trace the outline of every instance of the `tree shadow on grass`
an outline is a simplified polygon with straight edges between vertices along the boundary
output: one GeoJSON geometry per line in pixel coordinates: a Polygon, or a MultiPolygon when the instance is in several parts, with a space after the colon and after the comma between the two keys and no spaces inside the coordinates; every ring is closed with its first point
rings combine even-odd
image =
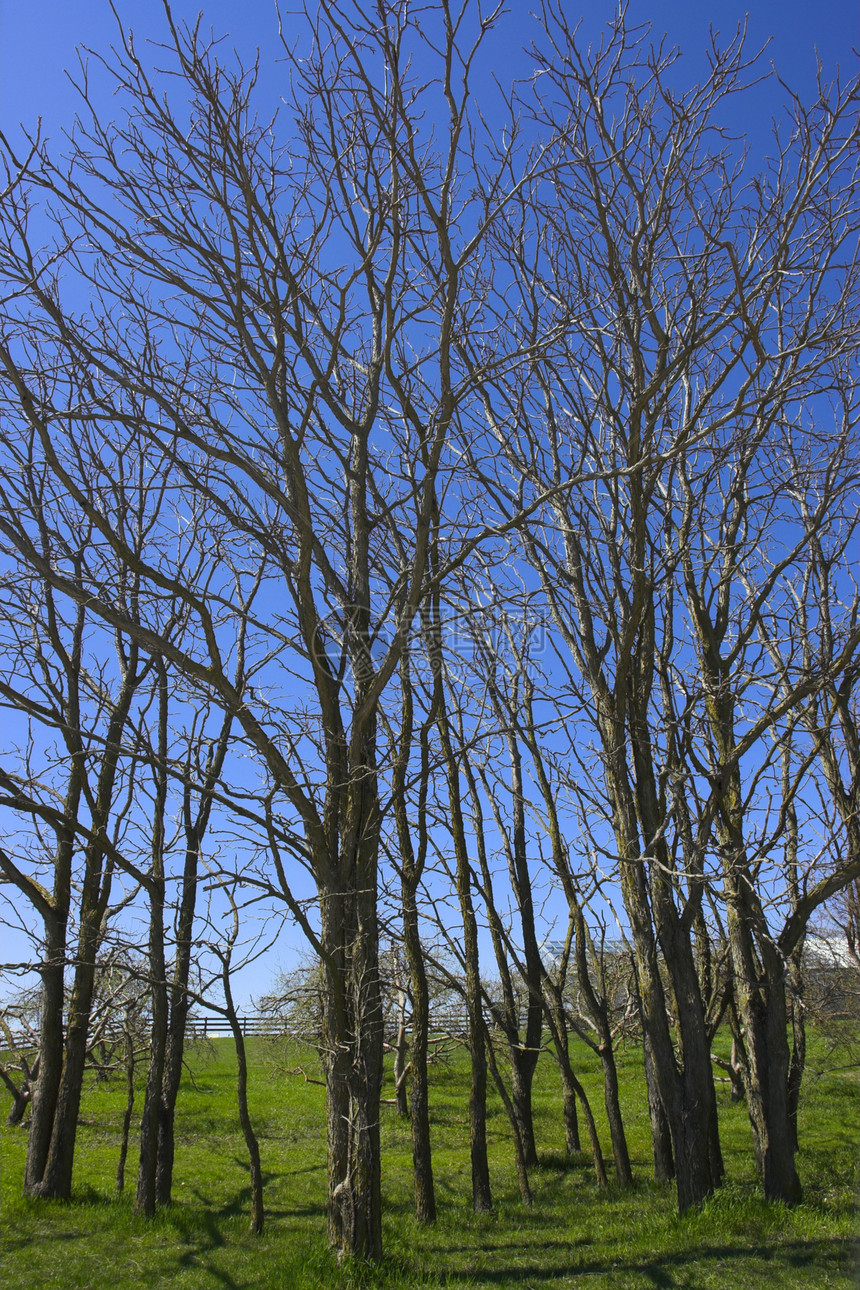
{"type": "MultiPolygon", "coordinates": [[[[179,1268],[198,1271],[204,1269],[213,1280],[219,1282],[229,1290],[243,1290],[242,1285],[235,1281],[227,1272],[200,1256],[208,1251],[195,1248],[188,1250],[179,1256],[177,1263],[179,1268]]],[[[160,1279],[156,1284],[164,1284],[160,1279]]]]}
{"type": "MultiPolygon", "coordinates": [[[[558,1280],[589,1275],[617,1279],[619,1284],[636,1284],[622,1279],[636,1275],[661,1290],[691,1286],[685,1270],[694,1263],[700,1272],[710,1265],[755,1260],[758,1284],[777,1287],[785,1284],[783,1274],[786,1270],[801,1271],[805,1269],[847,1275],[856,1267],[857,1245],[856,1241],[835,1239],[828,1241],[792,1242],[751,1248],[744,1245],[698,1248],[674,1254],[662,1255],[650,1260],[611,1260],[566,1262],[556,1267],[534,1262],[483,1269],[477,1274],[470,1266],[446,1268],[447,1276],[467,1278],[478,1275],[482,1286],[530,1281],[542,1285],[558,1280]],[[766,1280],[761,1279],[768,1265],[773,1275],[766,1280]]],[[[565,1242],[547,1242],[531,1249],[560,1248],[565,1242]]],[[[572,1244],[581,1246],[590,1242],[580,1241],[572,1244]]],[[[485,1252],[495,1247],[483,1246],[485,1252]]],[[[725,1272],[732,1273],[729,1265],[725,1272]]]]}

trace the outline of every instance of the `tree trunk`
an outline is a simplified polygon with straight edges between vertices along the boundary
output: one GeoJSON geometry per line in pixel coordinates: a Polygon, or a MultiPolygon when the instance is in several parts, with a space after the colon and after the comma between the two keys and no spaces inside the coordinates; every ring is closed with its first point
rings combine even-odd
{"type": "Polygon", "coordinates": [[[0,1070],[0,1075],[12,1099],[12,1104],[6,1118],[7,1126],[13,1127],[21,1123],[26,1110],[30,1102],[30,1091],[26,1082],[19,1088],[9,1077],[5,1070],[0,1070]]]}
{"type": "Polygon", "coordinates": [[[577,1153],[581,1150],[581,1143],[577,1107],[577,1098],[575,1089],[569,1079],[567,1071],[563,1064],[559,1062],[559,1068],[562,1085],[563,1099],[563,1119],[565,1131],[565,1140],[567,1153],[571,1155],[577,1153]]]}
{"type": "Polygon", "coordinates": [[[133,1031],[127,1020],[125,1039],[126,1105],[123,1118],[119,1158],[117,1165],[115,1190],[118,1196],[124,1192],[125,1178],[125,1171],[135,1096],[135,1059],[133,1031]]]}
{"type": "Polygon", "coordinates": [[[633,1178],[620,1104],[617,1071],[611,1041],[601,1043],[600,1053],[604,1077],[604,1099],[612,1143],[617,1182],[623,1187],[633,1186],[633,1178]]]}
{"type": "Polygon", "coordinates": [[[671,1135],[678,1207],[681,1213],[706,1199],[722,1181],[722,1164],[718,1144],[714,1082],[693,953],[685,954],[682,933],[672,942],[671,927],[664,927],[670,952],[665,957],[667,971],[675,987],[675,1001],[683,1053],[683,1067],[679,1070],[673,1046],[642,862],[622,860],[620,868],[627,912],[631,922],[643,1029],[647,1033],[656,1085],[671,1135]]]}
{"type": "MultiPolygon", "coordinates": [[[[152,974],[152,1015],[150,1041],[150,1056],[140,1130],[140,1152],[134,1210],[150,1218],[156,1211],[156,1178],[159,1136],[168,1024],[167,992],[164,980],[163,928],[155,928],[150,940],[150,957],[152,974]]],[[[152,914],[153,922],[162,918],[162,905],[156,901],[152,914]]]]}
{"type": "Polygon", "coordinates": [[[525,1205],[532,1206],[533,1197],[528,1176],[528,1167],[525,1152],[525,1145],[522,1138],[519,1119],[514,1104],[506,1089],[497,1064],[490,1035],[485,1033],[485,1040],[490,1070],[498,1092],[506,1111],[511,1125],[514,1143],[516,1169],[521,1198],[525,1205]]]}
{"type": "Polygon", "coordinates": [[[775,947],[761,947],[762,967],[758,981],[751,972],[751,933],[730,907],[729,914],[729,934],[735,960],[736,998],[739,1018],[743,1027],[747,1060],[744,1070],[748,1112],[752,1128],[756,1160],[767,1198],[793,1204],[802,1200],[802,1188],[795,1166],[796,1122],[793,1118],[789,1086],[791,1059],[787,1030],[788,1022],[782,960],[775,947]]]}
{"type": "Polygon", "coordinates": [[[430,780],[429,737],[435,718],[435,709],[431,710],[419,733],[420,768],[417,808],[417,849],[413,842],[413,823],[407,809],[407,774],[414,741],[414,715],[409,653],[405,651],[400,665],[402,704],[400,740],[392,769],[392,799],[400,854],[403,937],[409,976],[412,1005],[411,1058],[407,1086],[412,1142],[415,1220],[422,1225],[436,1222],[436,1208],[430,1133],[428,1063],[429,1033],[429,997],[424,950],[421,942],[417,897],[417,889],[425,867],[428,841],[426,810],[428,785],[430,780]]]}
{"type": "MultiPolygon", "coordinates": [[[[227,1014],[235,1044],[237,1067],[237,1101],[240,1122],[248,1154],[251,1186],[251,1214],[250,1233],[257,1235],[262,1233],[264,1226],[264,1194],[259,1145],[250,1116],[247,1097],[248,1081],[247,1057],[244,1037],[234,1004],[230,979],[230,953],[222,961],[222,980],[227,1014]]],[[[238,916],[234,906],[235,930],[238,935],[238,916]]]]}
{"type": "Polygon", "coordinates": [[[90,1019],[95,983],[95,960],[99,944],[105,893],[99,891],[101,867],[94,855],[87,855],[87,872],[81,897],[81,924],[76,953],[76,966],[69,1005],[65,1047],[47,1154],[41,1180],[29,1190],[31,1194],[47,1199],[68,1199],[71,1194],[73,1166],[83,1080],[86,1061],[90,1019]]]}
{"type": "Polygon", "coordinates": [[[40,1195],[52,1137],[63,1069],[64,1023],[65,921],[57,918],[45,920],[46,952],[40,972],[42,981],[39,1050],[39,1075],[34,1087],[25,1172],[25,1193],[32,1196],[40,1195]]]}
{"type": "MultiPolygon", "coordinates": [[[[584,1089],[574,1073],[570,1061],[567,1040],[567,1029],[561,992],[545,972],[543,984],[543,997],[546,1017],[561,1072],[566,1104],[571,1092],[581,1103],[594,1164],[598,1186],[602,1189],[606,1187],[608,1182],[605,1169],[605,1165],[593,1115],[584,1089]]],[[[572,1150],[568,1136],[568,1150],[572,1150]]]]}
{"type": "Polygon", "coordinates": [[[208,825],[213,801],[213,792],[222,772],[233,721],[232,714],[226,713],[217,742],[210,749],[196,815],[193,810],[189,751],[188,776],[183,797],[185,849],[180,903],[176,931],[175,962],[169,1000],[169,1021],[159,1122],[156,1174],[156,1204],[165,1205],[171,1202],[175,1146],[174,1130],[176,1105],[182,1074],[187,1020],[190,1004],[188,988],[193,952],[193,935],[197,898],[200,851],[208,825]]]}
{"type": "Polygon", "coordinates": [[[533,1079],[538,1057],[538,1051],[511,1044],[509,1048],[511,1060],[512,1078],[511,1104],[523,1153],[524,1164],[526,1168],[534,1168],[538,1162],[534,1126],[532,1100],[533,1079]]]}
{"type": "Polygon", "coordinates": [[[430,1135],[428,1061],[429,1027],[429,997],[423,949],[420,939],[417,910],[413,891],[407,891],[404,884],[403,917],[405,942],[410,974],[412,1002],[411,1067],[409,1078],[409,1107],[411,1123],[414,1181],[415,1217],[418,1222],[425,1225],[436,1221],[436,1209],[430,1135]]]}
{"type": "Polygon", "coordinates": [[[324,1007],[327,1122],[329,1153],[328,1223],[330,1244],[339,1252],[378,1262],[382,1255],[379,1111],[382,1085],[384,1032],[378,964],[378,941],[374,844],[371,854],[358,852],[352,883],[321,892],[322,943],[326,983],[324,1007]]]}
{"type": "Polygon", "coordinates": [[[643,1050],[644,1064],[651,1130],[654,1179],[659,1182],[670,1182],[675,1176],[674,1161],[670,1128],[661,1097],[649,1039],[647,1031],[643,1026],[643,1050]]]}
{"type": "Polygon", "coordinates": [[[169,996],[169,1018],[161,1093],[158,1130],[155,1193],[156,1204],[160,1206],[171,1203],[175,1147],[174,1129],[176,1104],[182,1075],[187,1020],[190,1001],[187,993],[193,944],[192,940],[197,888],[197,869],[200,841],[195,837],[186,848],[182,893],[177,929],[176,958],[169,996]]]}
{"type": "Polygon", "coordinates": [[[451,830],[455,853],[457,894],[463,922],[463,964],[465,972],[466,1001],[469,1021],[469,1047],[471,1067],[471,1082],[469,1104],[471,1172],[473,1209],[477,1213],[490,1211],[492,1206],[486,1131],[487,1064],[485,1030],[480,975],[477,924],[472,897],[472,881],[463,816],[458,767],[452,749],[440,671],[437,676],[437,724],[445,763],[451,819],[451,830]]]}
{"type": "Polygon", "coordinates": [[[471,1081],[469,1103],[470,1149],[473,1209],[476,1213],[489,1212],[492,1208],[492,1203],[487,1146],[486,1113],[487,1085],[487,1069],[486,1046],[479,981],[475,981],[478,971],[476,926],[471,928],[467,937],[467,1003],[469,1019],[469,1044],[471,1071],[471,1081]]]}
{"type": "Polygon", "coordinates": [[[409,1102],[406,1081],[407,1069],[409,1061],[409,1045],[406,1024],[406,996],[404,991],[400,990],[399,994],[397,1016],[397,1033],[395,1043],[394,1068],[395,1096],[398,1115],[404,1119],[409,1118],[409,1102]]]}
{"type": "Polygon", "coordinates": [[[798,1113],[800,1093],[806,1058],[806,1041],[804,1009],[801,993],[802,979],[799,961],[793,965],[792,978],[794,989],[789,998],[789,1010],[792,1034],[791,1058],[788,1081],[788,1111],[794,1149],[798,1150],[798,1113]]]}

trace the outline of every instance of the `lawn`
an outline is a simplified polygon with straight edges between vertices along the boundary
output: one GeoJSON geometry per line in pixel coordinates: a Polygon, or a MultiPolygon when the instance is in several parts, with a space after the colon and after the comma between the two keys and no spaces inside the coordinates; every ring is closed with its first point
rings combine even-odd
{"type": "MultiPolygon", "coordinates": [[[[69,1203],[28,1202],[21,1195],[26,1133],[3,1126],[0,1142],[0,1285],[6,1290],[195,1287],[289,1290],[419,1286],[525,1288],[746,1287],[850,1287],[859,1285],[856,1243],[860,1098],[856,1069],[832,1069],[814,1042],[803,1096],[799,1169],[806,1189],[804,1202],[794,1209],[764,1203],[756,1183],[746,1111],[720,1091],[722,1138],[728,1182],[715,1198],[683,1219],[676,1215],[672,1190],[649,1182],[650,1147],[638,1052],[632,1047],[621,1054],[622,1094],[637,1184],[632,1192],[597,1192],[589,1157],[565,1158],[557,1076],[551,1058],[542,1058],[536,1082],[536,1122],[543,1163],[532,1175],[536,1203],[528,1210],[519,1201],[508,1125],[498,1104],[493,1103],[490,1126],[495,1211],[476,1219],[469,1204],[466,1062],[462,1057],[433,1071],[433,1132],[439,1223],[427,1230],[416,1229],[411,1216],[411,1160],[408,1127],[388,1105],[383,1111],[385,1260],[381,1267],[337,1266],[326,1249],[323,1089],[290,1068],[316,1073],[312,1053],[263,1039],[251,1043],[251,1109],[260,1141],[266,1184],[266,1230],[259,1239],[248,1234],[247,1160],[235,1110],[232,1044],[222,1040],[192,1050],[178,1110],[175,1203],[150,1223],[131,1214],[135,1161],[130,1151],[125,1196],[115,1199],[114,1183],[124,1096],[121,1082],[87,1085],[78,1143],[74,1199],[69,1203]]],[[[596,1113],[602,1112],[600,1081],[584,1050],[579,1064],[596,1113]]]]}

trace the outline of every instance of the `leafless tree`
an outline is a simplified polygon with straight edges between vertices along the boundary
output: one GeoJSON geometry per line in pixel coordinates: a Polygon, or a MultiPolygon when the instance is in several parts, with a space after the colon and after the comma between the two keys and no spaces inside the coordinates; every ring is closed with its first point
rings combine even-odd
{"type": "MultiPolygon", "coordinates": [[[[401,658],[404,638],[427,591],[429,541],[439,499],[460,459],[451,443],[485,435],[480,381],[535,356],[541,338],[511,344],[488,251],[489,229],[541,165],[546,145],[526,143],[509,102],[490,128],[474,108],[470,76],[497,11],[443,4],[417,21],[402,2],[369,11],[328,1],[283,33],[289,92],[277,123],[255,115],[255,70],[228,63],[198,31],[177,27],[166,10],[170,94],[124,30],[102,68],[125,107],[108,126],[92,106],[83,72],[81,120],[60,163],[36,141],[28,162],[5,149],[9,172],[25,172],[5,204],[0,262],[9,310],[0,349],[10,421],[106,547],[132,567],[149,594],[182,604],[184,630],[171,640],[151,607],[137,620],[102,593],[93,566],[76,582],[62,535],[50,557],[33,545],[26,522],[4,517],[4,535],[50,584],[86,605],[229,712],[269,785],[272,815],[312,870],[318,893],[318,926],[306,925],[325,965],[330,1237],[335,1248],[376,1258],[381,1250],[378,1111],[382,1063],[376,908],[380,818],[377,709],[401,658]],[[105,511],[98,481],[116,467],[107,446],[120,428],[134,435],[163,476],[176,520],[147,532],[137,547],[105,511]],[[236,691],[223,651],[244,621],[259,686],[256,699],[236,691]],[[30,202],[41,193],[52,203],[56,245],[42,253],[28,227],[30,202]],[[407,561],[391,558],[396,532],[407,561]],[[466,357],[465,334],[482,353],[466,357]]],[[[442,562],[461,557],[499,517],[447,528],[442,562]]]]}
{"type": "MultiPolygon", "coordinates": [[[[845,385],[845,363],[856,347],[857,139],[856,86],[823,86],[811,110],[789,96],[785,126],[774,135],[773,160],[755,174],[741,164],[718,119],[723,101],[757,74],[739,39],[712,51],[710,76],[684,95],[673,85],[672,56],[618,19],[605,41],[583,52],[560,7],[546,5],[539,120],[563,126],[563,142],[543,199],[544,234],[538,244],[507,236],[507,262],[519,285],[520,321],[537,329],[551,307],[564,322],[564,338],[499,417],[500,396],[486,407],[501,449],[494,471],[478,461],[474,471],[502,506],[553,495],[530,525],[525,546],[576,670],[583,711],[590,712],[602,762],[617,867],[634,949],[643,1022],[673,1142],[680,1208],[702,1199],[722,1178],[703,984],[694,929],[710,876],[703,867],[727,800],[714,780],[704,789],[702,814],[686,811],[686,794],[699,795],[701,763],[677,773],[675,738],[687,719],[721,725],[713,703],[723,702],[727,721],[738,696],[718,647],[729,621],[706,571],[736,558],[732,531],[679,523],[684,478],[694,478],[698,497],[738,460],[765,472],[802,404],[813,418],[830,381],[845,385]],[[660,709],[660,668],[670,659],[677,670],[691,646],[711,654],[713,684],[694,685],[692,716],[681,709],[674,727],[660,709]],[[678,634],[673,605],[697,586],[687,639],[678,634]],[[564,492],[563,481],[587,468],[595,474],[591,486],[564,492]],[[669,1015],[677,1028],[683,1063],[673,1047],[669,1015]]],[[[728,772],[779,717],[779,704],[771,705],[722,758],[728,772]]],[[[797,1195],[793,1166],[766,1175],[768,1195],[797,1195]]],[[[731,902],[748,896],[733,859],[718,870],[731,902]]],[[[761,511],[757,494],[746,488],[736,495],[736,517],[761,511]]],[[[811,677],[782,702],[795,705],[821,681],[811,677]]],[[[845,658],[857,640],[844,638],[845,658]]]]}
{"type": "MultiPolygon", "coordinates": [[[[133,641],[118,632],[112,641],[81,605],[75,605],[32,571],[7,565],[7,603],[0,684],[6,709],[18,715],[7,724],[20,735],[19,757],[13,765],[14,748],[6,748],[0,776],[0,799],[8,814],[7,842],[0,850],[0,873],[43,926],[32,968],[41,976],[38,1076],[33,1091],[25,1186],[31,1195],[69,1197],[81,1090],[88,1052],[98,960],[116,900],[114,883],[118,868],[136,890],[144,879],[134,845],[127,847],[125,836],[134,799],[133,762],[126,745],[132,706],[150,668],[133,641]]],[[[103,580],[126,608],[135,595],[121,571],[104,569],[103,580]]],[[[52,536],[46,524],[33,539],[50,550],[52,536]]]]}

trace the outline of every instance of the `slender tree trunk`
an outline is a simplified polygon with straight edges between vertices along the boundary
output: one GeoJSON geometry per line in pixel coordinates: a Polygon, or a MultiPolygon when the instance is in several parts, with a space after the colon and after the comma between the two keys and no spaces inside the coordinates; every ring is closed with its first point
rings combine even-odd
{"type": "Polygon", "coordinates": [[[581,1149],[581,1142],[578,1116],[576,1091],[569,1078],[566,1067],[563,1063],[558,1063],[562,1086],[563,1102],[563,1120],[565,1132],[565,1141],[567,1153],[571,1155],[578,1153],[581,1149]]]}
{"type": "Polygon", "coordinates": [[[799,1148],[798,1131],[798,1114],[800,1094],[806,1059],[806,1039],[804,1010],[802,994],[802,972],[799,950],[792,956],[791,979],[793,988],[788,1001],[792,1038],[791,1057],[788,1080],[788,1108],[789,1120],[793,1134],[793,1145],[796,1152],[799,1148]]]}
{"type": "Polygon", "coordinates": [[[433,707],[419,731],[420,770],[416,808],[417,822],[417,848],[413,842],[413,824],[407,809],[407,774],[414,741],[414,712],[409,653],[407,649],[400,663],[402,706],[401,728],[392,771],[392,801],[398,840],[401,870],[401,902],[404,945],[409,976],[412,1013],[410,1044],[411,1058],[406,1085],[412,1142],[415,1220],[422,1225],[436,1222],[436,1208],[430,1132],[428,1064],[430,1004],[424,950],[421,944],[417,891],[425,867],[428,841],[426,806],[430,775],[429,736],[436,717],[433,707]]]}
{"type": "Polygon", "coordinates": [[[466,1000],[469,1022],[469,1046],[471,1066],[471,1082],[469,1102],[470,1149],[473,1209],[477,1212],[488,1212],[492,1207],[486,1132],[487,1066],[486,1045],[479,963],[477,924],[472,897],[471,867],[469,863],[457,765],[452,750],[444,699],[440,699],[437,721],[446,769],[451,817],[451,827],[455,854],[457,893],[463,921],[463,959],[465,971],[466,1000]]]}
{"type": "Polygon", "coordinates": [[[599,994],[593,983],[589,969],[589,958],[594,958],[592,944],[579,901],[570,899],[572,925],[575,930],[575,956],[577,979],[599,1038],[598,1050],[604,1075],[604,1099],[610,1130],[617,1181],[622,1188],[632,1185],[633,1179],[620,1105],[617,1074],[608,1006],[605,995],[605,988],[601,985],[599,994]]]}
{"type": "Polygon", "coordinates": [[[149,892],[149,954],[151,1014],[150,1055],[140,1131],[140,1149],[134,1210],[150,1218],[155,1212],[157,1203],[156,1182],[160,1126],[169,1018],[164,929],[165,894],[164,852],[166,837],[165,817],[167,797],[168,725],[168,678],[163,660],[157,658],[158,692],[158,723],[157,740],[158,762],[155,768],[155,807],[152,825],[152,874],[149,892]]]}
{"type": "Polygon", "coordinates": [[[495,1058],[491,1037],[485,1033],[485,1039],[489,1066],[492,1077],[511,1124],[515,1153],[515,1164],[521,1198],[524,1204],[531,1206],[534,1201],[529,1181],[525,1145],[522,1137],[519,1118],[512,1100],[505,1086],[495,1058]]]}
{"type": "Polygon", "coordinates": [[[605,1041],[601,1042],[600,1053],[604,1077],[604,1099],[612,1143],[617,1182],[623,1187],[633,1186],[633,1178],[620,1104],[617,1072],[612,1044],[605,1041]]]}
{"type": "MultiPolygon", "coordinates": [[[[174,1128],[176,1103],[181,1082],[187,1020],[190,1004],[188,989],[193,951],[193,935],[197,899],[200,852],[212,809],[213,793],[222,773],[233,723],[232,714],[226,713],[219,736],[209,750],[196,816],[193,811],[190,750],[183,799],[185,850],[180,901],[176,932],[175,962],[169,997],[169,1021],[159,1121],[156,1175],[156,1204],[165,1205],[171,1201],[175,1146],[174,1128]]],[[[244,665],[244,642],[240,649],[236,683],[240,688],[244,665]]]]}
{"type": "Polygon", "coordinates": [[[119,1158],[117,1165],[115,1190],[117,1195],[123,1194],[125,1183],[125,1171],[135,1097],[135,1068],[134,1035],[127,1018],[124,1040],[124,1050],[126,1081],[126,1105],[123,1118],[119,1158]]]}
{"type": "Polygon", "coordinates": [[[402,987],[399,991],[397,1014],[397,1033],[395,1043],[394,1068],[395,1096],[398,1115],[405,1120],[409,1117],[409,1100],[406,1079],[409,1062],[409,1043],[406,1022],[406,994],[402,987]]]}
{"type": "Polygon", "coordinates": [[[25,1078],[20,1087],[10,1078],[6,1070],[0,1068],[0,1077],[12,1099],[12,1104],[6,1118],[7,1126],[13,1127],[21,1123],[30,1101],[30,1082],[25,1078]]]}
{"type": "Polygon", "coordinates": [[[251,1212],[250,1233],[260,1236],[264,1227],[264,1194],[259,1145],[250,1116],[248,1101],[248,1070],[246,1049],[243,1031],[235,1009],[230,978],[230,955],[238,930],[238,914],[234,904],[234,936],[228,952],[222,960],[222,980],[227,1016],[234,1039],[237,1064],[237,1098],[239,1118],[248,1154],[251,1186],[251,1212]]]}
{"type": "Polygon", "coordinates": [[[534,1168],[538,1163],[533,1114],[532,1095],[533,1079],[539,1053],[512,1043],[509,1047],[512,1073],[511,1104],[516,1123],[526,1168],[534,1168]]]}
{"type": "Polygon", "coordinates": [[[420,939],[417,908],[413,891],[405,889],[403,905],[404,936],[410,973],[412,1002],[411,1061],[409,1079],[409,1105],[411,1125],[416,1220],[424,1225],[436,1221],[436,1209],[430,1133],[428,1062],[429,1032],[429,996],[423,948],[420,939]]]}
{"type": "Polygon", "coordinates": [[[193,945],[193,931],[197,892],[197,881],[200,838],[200,829],[187,838],[176,943],[176,956],[169,996],[169,1017],[159,1113],[155,1188],[156,1205],[167,1205],[171,1202],[175,1147],[175,1111],[182,1074],[187,1019],[190,1005],[188,987],[193,945]]]}
{"type": "MultiPolygon", "coordinates": [[[[567,1039],[567,1025],[565,1020],[563,1003],[559,989],[545,973],[543,987],[543,995],[546,1011],[546,1017],[560,1070],[566,1099],[569,1089],[581,1104],[594,1165],[598,1188],[606,1188],[608,1184],[602,1151],[592,1111],[584,1087],[574,1074],[570,1061],[567,1039]]],[[[568,1150],[572,1149],[568,1139],[568,1150]]]]}
{"type": "Polygon", "coordinates": [[[156,1178],[161,1108],[167,1040],[168,1020],[167,990],[164,975],[163,902],[163,884],[159,881],[160,892],[152,895],[150,943],[149,947],[151,979],[151,1009],[150,1054],[140,1131],[140,1151],[135,1201],[135,1211],[150,1217],[156,1212],[156,1178]]]}
{"type": "Polygon", "coordinates": [[[430,1134],[428,1063],[429,1029],[429,997],[423,951],[418,933],[417,910],[404,911],[404,927],[411,979],[412,997],[411,1067],[409,1078],[409,1107],[411,1124],[416,1220],[424,1225],[436,1221],[436,1208],[430,1134]]]}

